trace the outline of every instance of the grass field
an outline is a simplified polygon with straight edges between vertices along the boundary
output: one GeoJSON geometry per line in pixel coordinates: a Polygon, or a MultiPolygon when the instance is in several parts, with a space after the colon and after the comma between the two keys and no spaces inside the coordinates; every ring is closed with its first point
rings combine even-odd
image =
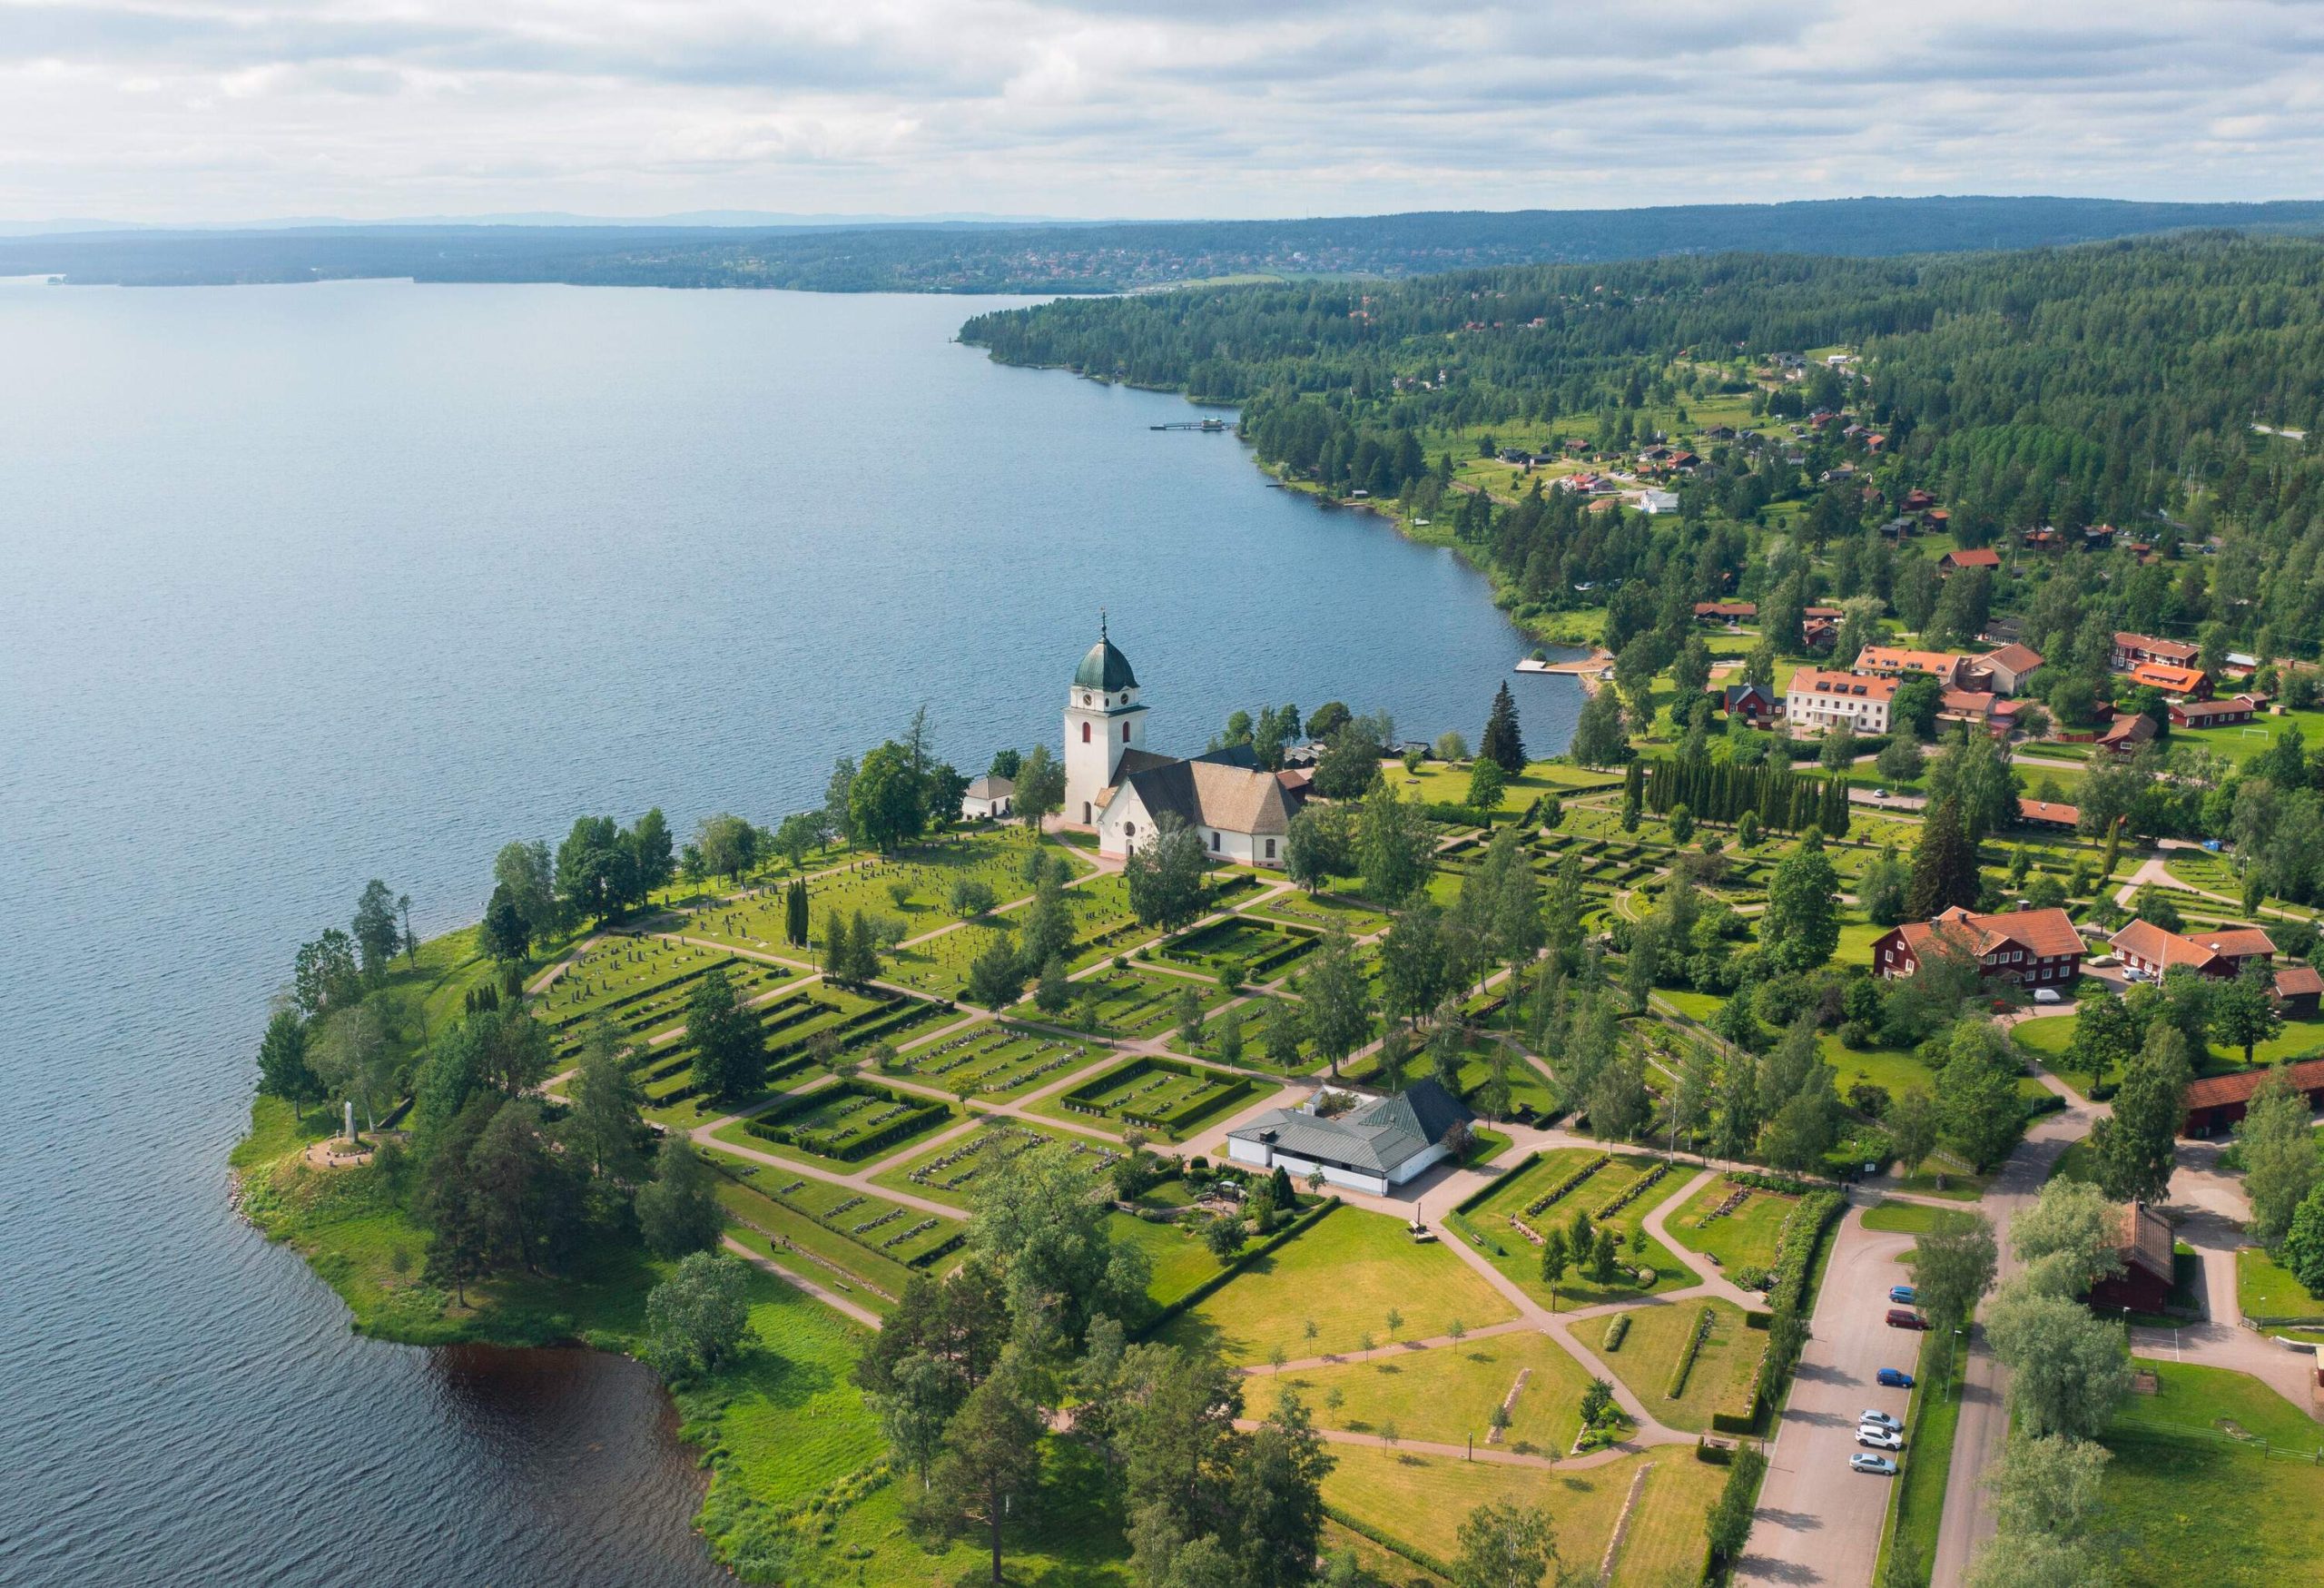
{"type": "Polygon", "coordinates": [[[1354,937],[1363,937],[1384,929],[1388,922],[1388,916],[1354,899],[1325,892],[1312,897],[1304,892],[1295,890],[1249,908],[1247,913],[1259,918],[1323,930],[1336,924],[1354,937]]]}
{"type": "Polygon", "coordinates": [[[1281,1386],[1295,1387],[1319,1425],[1377,1435],[1392,1425],[1399,1436],[1437,1443],[1487,1442],[1493,1415],[1524,1372],[1527,1383],[1512,1406],[1502,1448],[1562,1457],[1580,1434],[1580,1398],[1590,1376],[1567,1351],[1546,1335],[1525,1330],[1381,1358],[1286,1371],[1279,1376],[1264,1370],[1245,1378],[1246,1403],[1252,1417],[1269,1415],[1281,1386]],[[1330,1405],[1336,1390],[1341,1405],[1330,1405]]]}
{"type": "MultiPolygon", "coordinates": [[[[1431,804],[1467,804],[1474,764],[1424,763],[1417,773],[1407,773],[1400,761],[1384,764],[1384,774],[1404,794],[1431,804]]],[[[1520,814],[1545,794],[1568,794],[1573,784],[1561,774],[1568,770],[1536,762],[1506,784],[1495,810],[1520,814]]]]}
{"type": "Polygon", "coordinates": [[[1391,1343],[1386,1314],[1400,1309],[1404,1320],[1395,1337],[1423,1338],[1442,1334],[1455,1317],[1475,1328],[1513,1317],[1512,1306],[1444,1246],[1414,1244],[1396,1219],[1345,1206],[1250,1267],[1214,1295],[1168,1324],[1161,1337],[1182,1345],[1213,1338],[1232,1362],[1261,1362],[1278,1345],[1292,1357],[1356,1350],[1368,1335],[1376,1345],[1391,1343]],[[1309,1339],[1304,1324],[1312,1318],[1318,1329],[1309,1339]]]}
{"type": "MultiPolygon", "coordinates": [[[[1111,968],[1076,983],[1077,997],[1095,1001],[1096,1028],[1100,1034],[1125,1041],[1159,1038],[1174,1030],[1177,1021],[1177,1001],[1183,991],[1194,991],[1206,1019],[1232,997],[1214,981],[1135,969],[1111,968]]],[[[1246,1026],[1246,1041],[1256,1040],[1259,1032],[1246,1026]]]]}
{"type": "MultiPolygon", "coordinates": [[[[1637,1155],[1618,1155],[1564,1198],[1530,1216],[1527,1208],[1600,1154],[1589,1149],[1558,1149],[1542,1154],[1529,1166],[1504,1177],[1486,1199],[1466,1216],[1469,1224],[1490,1242],[1484,1254],[1502,1271],[1546,1306],[1554,1298],[1541,1279],[1537,1248],[1511,1220],[1521,1218],[1538,1232],[1569,1225],[1576,1209],[1588,1212],[1594,1227],[1601,1222],[1600,1211],[1631,1185],[1660,1165],[1661,1160],[1637,1155]]],[[[1658,1275],[1651,1292],[1696,1283],[1691,1270],[1659,1243],[1648,1238],[1642,1251],[1633,1253],[1628,1238],[1648,1212],[1679,1190],[1691,1176],[1679,1165],[1610,1220],[1621,1241],[1624,1265],[1651,1265],[1658,1275]]],[[[1558,1286],[1554,1299],[1563,1310],[1651,1293],[1623,1280],[1601,1287],[1571,1270],[1558,1286]]]]}
{"type": "Polygon", "coordinates": [[[2304,1287],[2260,1247],[2240,1248],[2237,1254],[2239,1307],[2244,1315],[2254,1317],[2315,1319],[2324,1323],[2324,1301],[2309,1296],[2304,1287]]]}
{"type": "Polygon", "coordinates": [[[1266,1094],[1230,1072],[1184,1061],[1136,1055],[1066,1090],[1048,1096],[1030,1106],[1031,1113],[1114,1132],[1135,1127],[1180,1139],[1189,1139],[1226,1111],[1253,1103],[1266,1094]]]}
{"type": "MultiPolygon", "coordinates": [[[[931,1215],[849,1188],[721,1153],[716,1156],[736,1179],[721,1179],[721,1195],[730,1210],[778,1234],[793,1235],[796,1219],[805,1219],[844,1245],[840,1248],[811,1246],[820,1256],[841,1252],[851,1258],[858,1248],[879,1262],[907,1270],[907,1274],[885,1276],[899,1280],[961,1232],[961,1220],[931,1215]],[[777,1209],[794,1216],[792,1221],[764,1216],[777,1209]]],[[[877,1282],[882,1275],[869,1267],[859,1270],[877,1282]]]]}
{"type": "Polygon", "coordinates": [[[1012,1156],[1054,1142],[1066,1142],[1083,1159],[1093,1175],[1103,1171],[1122,1155],[1118,1147],[1063,1129],[1027,1122],[1011,1117],[988,1114],[980,1116],[977,1131],[941,1142],[908,1159],[889,1164],[872,1178],[873,1184],[965,1208],[970,1207],[980,1180],[1012,1156]]]}
{"type": "Polygon", "coordinates": [[[1616,1588],[1660,1588],[1669,1582],[1695,1580],[1678,1572],[1700,1572],[1703,1521],[1724,1480],[1724,1469],[1696,1461],[1687,1450],[1654,1451],[1581,1471],[1553,1472],[1367,1447],[1334,1446],[1337,1465],[1324,1484],[1325,1499],[1389,1534],[1446,1560],[1458,1554],[1458,1526],[1476,1506],[1498,1499],[1546,1509],[1554,1516],[1561,1559],[1568,1568],[1583,1568],[1592,1578],[1640,1466],[1654,1466],[1612,1580],[1616,1588]]]}
{"type": "Polygon", "coordinates": [[[1924,1204],[1894,1200],[1884,1200],[1864,1214],[1863,1223],[1866,1228],[1883,1232],[1925,1234],[1945,1228],[1951,1222],[1969,1217],[1968,1213],[1932,1208],[1924,1204]]]}
{"type": "Polygon", "coordinates": [[[1111,1239],[1145,1249],[1152,1268],[1147,1293],[1158,1307],[1171,1304],[1218,1272],[1221,1266],[1199,1235],[1199,1219],[1179,1224],[1157,1223],[1117,1211],[1108,1216],[1107,1226],[1111,1239]]]}
{"type": "Polygon", "coordinates": [[[2311,1458],[2324,1444],[2324,1429],[2258,1380],[2231,1371],[2142,1360],[2160,1379],[2160,1394],[2130,1397],[2101,1438],[2113,1455],[2103,1479],[2109,1523],[2127,1534],[2120,1580],[2129,1588],[2179,1588],[2192,1582],[2212,1588],[2257,1588],[2314,1580],[2316,1562],[2324,1558],[2324,1468],[2311,1458]],[[2300,1453],[2309,1459],[2270,1458],[2260,1442],[2300,1453]]]}
{"type": "Polygon", "coordinates": [[[1774,1263],[1779,1233],[1797,1199],[1781,1194],[1739,1187],[1723,1176],[1709,1182],[1667,1218],[1665,1227],[1680,1244],[1716,1261],[1728,1274],[1742,1267],[1766,1268],[1774,1263]],[[1745,1193],[1744,1202],[1728,1213],[1713,1218],[1713,1212],[1739,1190],[1745,1193]]]}
{"type": "Polygon", "coordinates": [[[1703,1301],[1691,1297],[1666,1305],[1650,1306],[1587,1319],[1574,1326],[1576,1336],[1595,1352],[1640,1398],[1657,1419],[1671,1426],[1695,1432],[1708,1431],[1714,1410],[1739,1409],[1748,1384],[1756,1375],[1768,1336],[1745,1326],[1743,1310],[1722,1300],[1703,1301]],[[1690,1368],[1680,1396],[1672,1399],[1666,1393],[1674,1368],[1705,1305],[1713,1310],[1715,1320],[1690,1368]],[[1627,1315],[1631,1321],[1620,1348],[1610,1353],[1602,1350],[1604,1338],[1615,1317],[1627,1315]]]}

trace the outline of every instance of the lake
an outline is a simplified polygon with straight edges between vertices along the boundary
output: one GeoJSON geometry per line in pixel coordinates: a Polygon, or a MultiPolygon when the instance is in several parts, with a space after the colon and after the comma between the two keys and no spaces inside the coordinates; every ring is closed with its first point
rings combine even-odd
{"type": "Polygon", "coordinates": [[[720,809],[763,822],[818,801],[832,760],[898,733],[924,702],[939,750],[967,771],[1059,730],[1066,683],[1106,611],[1144,686],[1157,748],[1198,751],[1233,708],[1326,700],[1392,711],[1406,737],[1481,730],[1493,687],[1509,676],[1535,751],[1562,746],[1581,698],[1571,680],[1510,676],[1525,645],[1457,558],[1268,487],[1235,439],[1149,429],[1191,413],[1177,398],[998,366],[949,339],[987,300],[362,283],[126,291],[0,284],[0,1082],[12,1113],[0,1166],[1,1580],[52,1583],[721,1582],[688,1526],[701,1484],[649,1374],[591,1353],[426,1352],[355,1337],[333,1294],[227,1208],[225,1155],[245,1124],[256,1038],[298,942],[347,919],[368,877],[409,893],[423,936],[474,920],[504,841],[562,835],[576,815],[664,808],[681,834],[720,809]]]}

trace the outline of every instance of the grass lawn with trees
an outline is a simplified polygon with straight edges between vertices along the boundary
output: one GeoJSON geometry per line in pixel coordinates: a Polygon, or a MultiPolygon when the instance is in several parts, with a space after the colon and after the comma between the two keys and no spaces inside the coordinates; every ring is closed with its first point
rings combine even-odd
{"type": "Polygon", "coordinates": [[[1488,1439],[1493,1414],[1514,1386],[1521,1372],[1527,1373],[1525,1386],[1514,1403],[1502,1448],[1562,1457],[1581,1432],[1580,1401],[1591,1376],[1552,1337],[1529,1329],[1362,1361],[1285,1370],[1279,1376],[1263,1368],[1245,1379],[1248,1415],[1268,1415],[1282,1387],[1295,1388],[1319,1425],[1375,1435],[1393,1425],[1400,1437],[1453,1445],[1472,1437],[1482,1448],[1488,1439]],[[1328,1398],[1336,1389],[1342,1403],[1334,1408],[1328,1398]]]}
{"type": "MultiPolygon", "coordinates": [[[[1491,1262],[1546,1307],[1553,1300],[1551,1288],[1541,1280],[1538,1248],[1510,1222],[1520,1217],[1539,1232],[1568,1228],[1577,1208],[1589,1214],[1594,1228],[1602,1222],[1600,1210],[1664,1161],[1637,1154],[1620,1154],[1567,1195],[1530,1217],[1526,1208],[1600,1155],[1590,1149],[1556,1149],[1498,1181],[1490,1196],[1463,1217],[1486,1243],[1482,1248],[1491,1262]]],[[[1563,1311],[1696,1284],[1695,1273],[1659,1242],[1649,1238],[1635,1252],[1629,1238],[1649,1211],[1680,1189],[1692,1176],[1684,1164],[1675,1166],[1610,1220],[1620,1241],[1623,1265],[1652,1265],[1658,1278],[1647,1291],[1625,1278],[1602,1287],[1571,1268],[1557,1286],[1554,1300],[1563,1311]]]]}
{"type": "Polygon", "coordinates": [[[2142,1359],[2138,1366],[2158,1375],[2160,1394],[2130,1396],[2101,1437],[2113,1455],[2104,1475],[2108,1524],[2127,1534],[2120,1580],[2130,1588],[2178,1588],[2191,1582],[2223,1588],[2258,1588],[2313,1580],[2317,1561],[2324,1558],[2324,1470],[2314,1455],[2324,1444],[2324,1429],[2260,1381],[2232,1371],[2142,1359]],[[2263,1445],[2294,1455],[2267,1455],[2263,1445]]]}
{"type": "Polygon", "coordinates": [[[1649,1306],[1586,1319],[1574,1326],[1576,1336],[1600,1357],[1660,1422],[1687,1431],[1708,1432],[1714,1411],[1742,1412],[1768,1340],[1767,1333],[1748,1327],[1742,1309],[1723,1300],[1689,1297],[1667,1304],[1649,1306]],[[1668,1396],[1670,1378],[1705,1306],[1713,1310],[1714,1323],[1697,1353],[1679,1397],[1668,1396]],[[1616,1317],[1631,1319],[1618,1350],[1605,1351],[1604,1340],[1616,1317]]]}
{"type": "Polygon", "coordinates": [[[2310,1320],[2324,1326],[2324,1301],[2309,1296],[2305,1287],[2262,1248],[2246,1246],[2236,1252],[2239,1307],[2244,1315],[2250,1317],[2310,1320]]]}
{"type": "Polygon", "coordinates": [[[1472,1329],[1513,1317],[1510,1303],[1442,1244],[1415,1244],[1398,1219],[1345,1205],[1246,1269],[1216,1293],[1167,1324],[1158,1337],[1181,1346],[1213,1338],[1231,1362],[1261,1363],[1278,1346],[1289,1358],[1358,1350],[1368,1336],[1374,1346],[1441,1336],[1456,1317],[1472,1329]],[[1403,1324],[1392,1334],[1386,1320],[1390,1311],[1401,1311],[1403,1324]],[[1304,1324],[1312,1319],[1318,1327],[1314,1339],[1306,1336],[1304,1324]]]}
{"type": "Polygon", "coordinates": [[[1082,1039],[1061,1037],[1004,1021],[981,1023],[933,1042],[906,1050],[890,1073],[909,1076],[927,1085],[943,1088],[960,1095],[1004,1100],[1054,1082],[1104,1058],[1108,1050],[1103,1045],[1082,1039]]]}
{"type": "Polygon", "coordinates": [[[890,1161],[872,1176],[872,1184],[967,1209],[971,1206],[980,1180],[1009,1157],[1054,1141],[1068,1143],[1094,1177],[1122,1155],[1119,1146],[1071,1131],[999,1114],[979,1114],[977,1130],[928,1146],[911,1158],[890,1161]]]}

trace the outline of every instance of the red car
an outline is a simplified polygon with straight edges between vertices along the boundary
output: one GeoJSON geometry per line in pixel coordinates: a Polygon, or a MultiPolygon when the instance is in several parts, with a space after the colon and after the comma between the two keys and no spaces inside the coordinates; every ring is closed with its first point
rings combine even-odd
{"type": "Polygon", "coordinates": [[[1886,1321],[1891,1327],[1917,1330],[1926,1330],[1931,1327],[1927,1320],[1916,1312],[1908,1308],[1892,1307],[1886,1311],[1886,1321]]]}

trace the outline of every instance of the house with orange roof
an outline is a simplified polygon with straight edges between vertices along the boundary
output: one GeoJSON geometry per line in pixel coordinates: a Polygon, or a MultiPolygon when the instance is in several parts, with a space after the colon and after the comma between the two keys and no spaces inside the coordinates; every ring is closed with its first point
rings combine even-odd
{"type": "Polygon", "coordinates": [[[1996,570],[2001,567],[1998,552],[1990,547],[1949,550],[1940,557],[1937,566],[1941,576],[1959,569],[1975,567],[1996,570]]]}
{"type": "Polygon", "coordinates": [[[1791,728],[1805,732],[1819,732],[1841,725],[1864,735],[1888,732],[1898,680],[1805,666],[1795,671],[1785,695],[1785,720],[1791,728]]]}
{"type": "Polygon", "coordinates": [[[1882,646],[1866,646],[1852,666],[1855,672],[1889,676],[1925,676],[1935,677],[1943,687],[1959,687],[1965,657],[1957,654],[1931,652],[1882,646]]]}
{"type": "Polygon", "coordinates": [[[2232,980],[2248,962],[2270,964],[2277,947],[2265,932],[2256,927],[2220,928],[2191,936],[2172,932],[2144,920],[2133,920],[2111,936],[2109,942],[2128,968],[2159,978],[2171,969],[2185,967],[2211,979],[2232,980]]]}
{"type": "Polygon", "coordinates": [[[2127,678],[2132,685],[2154,688],[2168,695],[2191,698],[2207,698],[2212,691],[2210,680],[2199,668],[2162,663],[2140,663],[2128,670],[2127,678]]]}

